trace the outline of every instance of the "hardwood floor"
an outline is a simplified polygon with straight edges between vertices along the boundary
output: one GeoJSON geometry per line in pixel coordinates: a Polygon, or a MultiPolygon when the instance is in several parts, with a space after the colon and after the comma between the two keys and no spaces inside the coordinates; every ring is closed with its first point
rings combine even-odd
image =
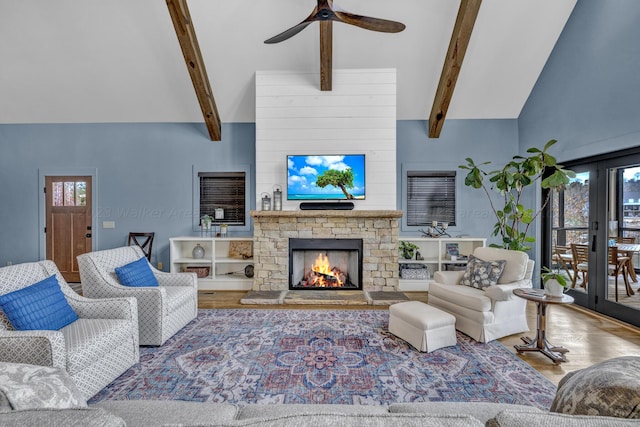
{"type": "MultiPolygon", "coordinates": [[[[574,305],[552,305],[547,312],[547,337],[552,344],[564,346],[571,351],[567,354],[567,362],[557,365],[540,353],[528,353],[517,356],[530,365],[556,384],[567,373],[613,357],[640,354],[640,329],[616,320],[590,312],[574,305]]],[[[199,307],[206,309],[224,308],[247,309],[388,309],[388,306],[288,305],[240,305],[240,300],[246,292],[240,291],[218,291],[214,293],[202,291],[199,294],[199,307]]],[[[530,302],[527,307],[531,332],[513,335],[498,340],[516,355],[513,345],[522,344],[521,337],[526,335],[533,338],[535,334],[536,316],[535,304],[530,302]]],[[[426,292],[404,292],[410,299],[427,302],[428,296],[426,292]]]]}

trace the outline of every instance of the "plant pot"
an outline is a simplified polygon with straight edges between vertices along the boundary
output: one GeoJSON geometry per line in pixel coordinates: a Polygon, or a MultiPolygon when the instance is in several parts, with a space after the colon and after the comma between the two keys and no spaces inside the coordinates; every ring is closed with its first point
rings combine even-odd
{"type": "Polygon", "coordinates": [[[403,259],[409,260],[413,259],[414,252],[412,251],[403,251],[402,254],[403,259]]]}
{"type": "Polygon", "coordinates": [[[545,293],[551,296],[555,297],[559,297],[563,296],[564,292],[564,287],[558,283],[559,282],[555,279],[548,279],[550,280],[546,281],[544,285],[545,289],[545,293]]]}

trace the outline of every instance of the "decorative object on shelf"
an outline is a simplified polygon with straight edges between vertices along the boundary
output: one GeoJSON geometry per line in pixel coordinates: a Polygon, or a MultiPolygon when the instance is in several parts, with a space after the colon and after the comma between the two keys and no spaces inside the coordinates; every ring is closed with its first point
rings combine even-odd
{"type": "Polygon", "coordinates": [[[282,193],[280,185],[276,185],[274,186],[273,197],[273,210],[277,211],[281,211],[282,209],[282,193]]]}
{"type": "Polygon", "coordinates": [[[218,220],[223,220],[224,218],[224,209],[222,208],[215,208],[214,213],[215,219],[218,220]]]}
{"type": "Polygon", "coordinates": [[[200,259],[204,258],[205,254],[205,249],[198,243],[193,249],[192,251],[192,255],[194,259],[200,259]]]}
{"type": "Polygon", "coordinates": [[[399,249],[403,258],[406,259],[412,259],[414,255],[415,250],[417,250],[418,246],[410,242],[406,241],[400,241],[399,249]]]}
{"type": "Polygon", "coordinates": [[[567,278],[558,271],[555,271],[546,266],[542,267],[541,277],[544,285],[545,293],[551,296],[560,297],[564,294],[567,284],[567,278]]]}
{"type": "Polygon", "coordinates": [[[210,272],[210,267],[208,266],[188,266],[183,269],[184,272],[191,272],[196,273],[197,277],[200,278],[205,278],[209,276],[210,272]]]}
{"type": "Polygon", "coordinates": [[[203,235],[205,235],[210,231],[213,220],[213,219],[210,215],[206,214],[201,217],[201,230],[203,235]]]}
{"type": "Polygon", "coordinates": [[[244,273],[247,278],[252,278],[254,275],[254,266],[252,265],[247,265],[244,269],[244,273]]]}
{"type": "Polygon", "coordinates": [[[445,236],[447,237],[451,237],[446,231],[448,228],[448,223],[446,222],[439,223],[438,221],[432,221],[432,226],[427,229],[426,231],[422,229],[419,230],[424,236],[429,237],[441,237],[445,236]]]}
{"type": "Polygon", "coordinates": [[[252,253],[253,245],[251,241],[231,241],[229,244],[229,251],[228,255],[230,258],[247,259],[252,258],[253,254],[252,253]]]}
{"type": "Polygon", "coordinates": [[[267,211],[271,210],[271,198],[268,193],[265,192],[261,194],[262,196],[262,209],[263,211],[267,211]]]}
{"type": "Polygon", "coordinates": [[[465,178],[465,185],[477,189],[483,189],[487,196],[492,210],[497,220],[494,226],[492,236],[500,235],[502,239],[502,245],[493,244],[489,246],[521,251],[526,251],[530,249],[529,244],[535,242],[535,237],[527,235],[530,226],[547,206],[552,192],[548,192],[541,205],[526,209],[522,202],[522,194],[528,186],[533,185],[537,180],[541,180],[540,185],[542,189],[560,189],[569,184],[570,178],[575,177],[575,172],[564,168],[546,151],[558,141],[552,139],[546,143],[542,150],[535,148],[528,148],[527,153],[531,153],[530,157],[516,156],[501,169],[486,173],[481,167],[491,162],[485,162],[477,165],[471,158],[466,158],[467,164],[458,167],[469,171],[465,178]],[[501,209],[497,209],[494,205],[493,199],[484,182],[485,175],[489,180],[491,190],[495,190],[503,196],[503,205],[501,209]]]}
{"type": "Polygon", "coordinates": [[[220,227],[220,237],[227,237],[228,231],[228,225],[226,224],[221,224],[220,227]]]}
{"type": "Polygon", "coordinates": [[[427,265],[423,264],[412,264],[400,263],[400,278],[404,279],[419,280],[430,280],[430,273],[427,265]]]}

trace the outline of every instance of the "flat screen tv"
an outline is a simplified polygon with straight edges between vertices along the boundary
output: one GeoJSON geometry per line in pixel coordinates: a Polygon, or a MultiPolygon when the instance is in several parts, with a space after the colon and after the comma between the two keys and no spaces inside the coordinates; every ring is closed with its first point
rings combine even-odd
{"type": "Polygon", "coordinates": [[[365,198],[365,154],[345,154],[341,155],[287,155],[287,199],[299,201],[330,200],[361,200],[365,198]]]}

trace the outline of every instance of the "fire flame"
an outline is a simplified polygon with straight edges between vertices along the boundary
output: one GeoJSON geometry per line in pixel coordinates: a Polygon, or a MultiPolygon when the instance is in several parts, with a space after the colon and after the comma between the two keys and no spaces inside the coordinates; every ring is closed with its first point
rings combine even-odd
{"type": "Polygon", "coordinates": [[[329,262],[328,256],[320,253],[311,267],[311,270],[320,274],[313,278],[313,286],[318,287],[343,287],[344,283],[342,279],[344,277],[337,268],[332,268],[329,262]]]}

